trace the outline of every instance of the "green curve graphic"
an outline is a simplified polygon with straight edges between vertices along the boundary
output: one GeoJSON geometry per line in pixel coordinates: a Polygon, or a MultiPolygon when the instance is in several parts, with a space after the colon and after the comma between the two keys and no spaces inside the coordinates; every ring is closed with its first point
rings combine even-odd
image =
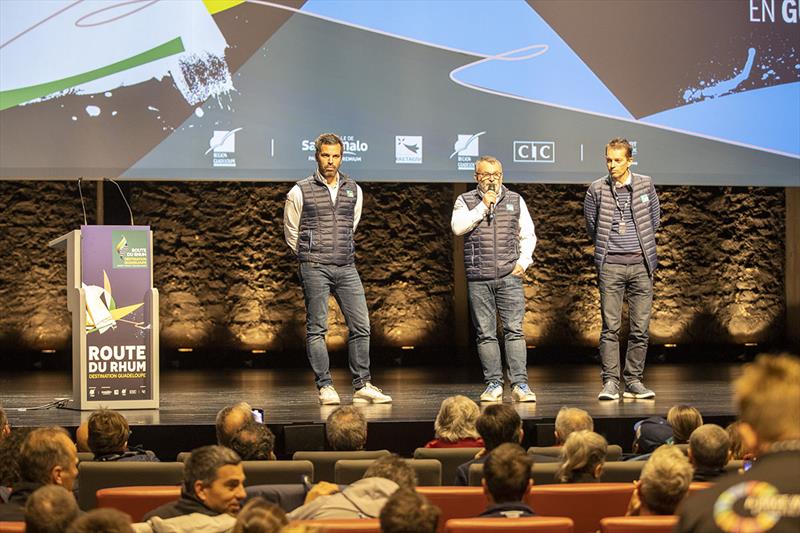
{"type": "Polygon", "coordinates": [[[0,111],[40,97],[120,72],[185,51],[182,38],[178,37],[165,43],[139,54],[106,66],[58,80],[21,88],[4,91],[0,92],[0,111]]]}

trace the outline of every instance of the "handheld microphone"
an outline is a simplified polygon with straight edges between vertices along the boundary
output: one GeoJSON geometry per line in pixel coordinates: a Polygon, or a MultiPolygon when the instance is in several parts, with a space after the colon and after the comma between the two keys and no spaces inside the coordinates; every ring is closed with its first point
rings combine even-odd
{"type": "MultiPolygon", "coordinates": [[[[495,211],[495,203],[496,202],[492,201],[489,206],[489,218],[490,222],[494,217],[495,211]]],[[[494,183],[488,185],[488,191],[495,192],[496,192],[494,183]]]]}

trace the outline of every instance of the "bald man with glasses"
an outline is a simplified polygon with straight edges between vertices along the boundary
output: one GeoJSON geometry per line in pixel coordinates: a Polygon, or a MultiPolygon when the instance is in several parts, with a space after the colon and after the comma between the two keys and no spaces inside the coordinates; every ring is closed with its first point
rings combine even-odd
{"type": "Polygon", "coordinates": [[[525,310],[524,279],[525,271],[532,263],[536,239],[534,225],[524,201],[520,195],[507,189],[503,184],[502,164],[493,156],[481,156],[475,164],[476,188],[459,196],[455,203],[451,221],[452,233],[464,236],[464,258],[471,314],[476,330],[476,343],[483,370],[486,387],[479,399],[483,402],[503,402],[503,366],[497,334],[497,314],[502,322],[505,352],[512,399],[519,402],[536,402],[536,396],[528,385],[526,344],[522,327],[525,310]]]}

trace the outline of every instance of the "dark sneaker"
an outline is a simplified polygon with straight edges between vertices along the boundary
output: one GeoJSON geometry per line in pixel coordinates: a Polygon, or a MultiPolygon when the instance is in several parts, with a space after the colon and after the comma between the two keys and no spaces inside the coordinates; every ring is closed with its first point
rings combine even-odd
{"type": "Polygon", "coordinates": [[[613,381],[606,381],[601,392],[598,396],[598,400],[619,400],[619,387],[617,383],[613,381]]]}
{"type": "Polygon", "coordinates": [[[626,384],[625,389],[623,396],[626,398],[645,399],[651,399],[655,397],[655,393],[651,390],[647,389],[641,382],[635,382],[630,384],[626,384]]]}

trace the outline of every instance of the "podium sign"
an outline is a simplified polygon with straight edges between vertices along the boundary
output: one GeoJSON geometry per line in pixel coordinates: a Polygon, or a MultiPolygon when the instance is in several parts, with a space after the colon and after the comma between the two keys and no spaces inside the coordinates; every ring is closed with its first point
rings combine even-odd
{"type": "Polygon", "coordinates": [[[52,242],[51,246],[66,245],[68,268],[68,305],[73,317],[73,398],[80,409],[93,409],[103,406],[113,408],[157,408],[159,403],[158,368],[158,293],[152,286],[152,236],[149,226],[81,226],[81,230],[72,232],[52,242]]]}

